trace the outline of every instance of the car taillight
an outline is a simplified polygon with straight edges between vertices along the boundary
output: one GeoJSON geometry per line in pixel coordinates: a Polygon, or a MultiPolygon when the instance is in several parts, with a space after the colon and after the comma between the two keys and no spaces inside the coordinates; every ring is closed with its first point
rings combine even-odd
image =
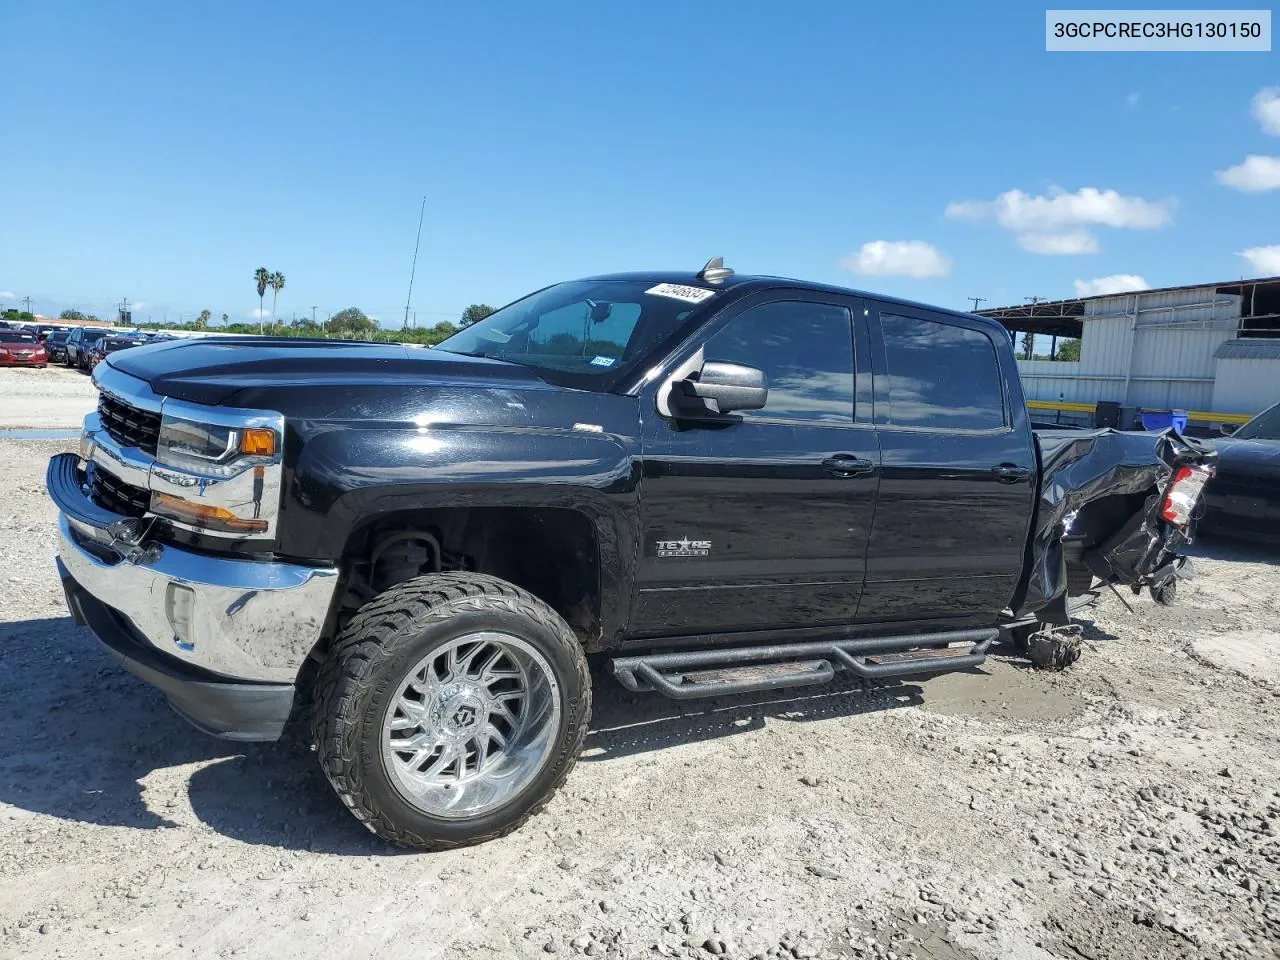
{"type": "Polygon", "coordinates": [[[1184,467],[1179,468],[1168,488],[1160,515],[1166,520],[1178,526],[1185,526],[1189,521],[1206,482],[1213,476],[1212,468],[1204,466],[1184,467]]]}

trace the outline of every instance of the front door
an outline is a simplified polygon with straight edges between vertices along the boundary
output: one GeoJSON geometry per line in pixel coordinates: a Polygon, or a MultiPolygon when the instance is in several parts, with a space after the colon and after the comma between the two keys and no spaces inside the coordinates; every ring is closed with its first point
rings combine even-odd
{"type": "MultiPolygon", "coordinates": [[[[822,299],[798,292],[764,294],[728,310],[702,344],[705,362],[730,362],[760,368],[767,375],[768,399],[764,409],[696,420],[675,420],[658,415],[655,400],[661,379],[642,394],[642,545],[631,631],[634,638],[849,623],[856,615],[877,488],[879,455],[869,404],[855,408],[856,371],[871,369],[866,349],[855,351],[855,316],[862,322],[860,301],[836,296],[822,299]]],[[[863,378],[869,402],[871,377],[863,378]]]]}

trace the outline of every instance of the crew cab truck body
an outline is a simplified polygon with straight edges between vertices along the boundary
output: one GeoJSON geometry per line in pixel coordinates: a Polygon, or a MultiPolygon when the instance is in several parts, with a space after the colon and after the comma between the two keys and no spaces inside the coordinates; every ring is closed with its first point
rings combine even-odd
{"type": "Polygon", "coordinates": [[[1065,623],[1068,570],[1087,587],[1094,574],[1138,587],[1172,579],[1192,521],[1161,518],[1179,469],[1205,470],[1200,452],[1156,435],[1119,457],[1099,452],[1102,433],[1055,444],[1058,467],[1086,493],[1047,481],[1006,333],[984,318],[812,283],[735,275],[714,260],[699,274],[620,274],[555,285],[514,303],[431,350],[329,341],[226,339],[148,345],[109,355],[94,371],[101,404],[86,420],[80,452],[51,460],[47,487],[61,510],[59,564],[71,609],[125,666],[162,689],[178,712],[209,733],[245,741],[278,737],[302,688],[312,695],[313,740],[331,784],[367,827],[400,844],[440,849],[512,830],[542,805],[569,772],[585,734],[591,696],[585,653],[609,651],[615,676],[628,687],[684,698],[820,683],[842,669],[872,679],[979,665],[1003,624],[1065,623]]]}

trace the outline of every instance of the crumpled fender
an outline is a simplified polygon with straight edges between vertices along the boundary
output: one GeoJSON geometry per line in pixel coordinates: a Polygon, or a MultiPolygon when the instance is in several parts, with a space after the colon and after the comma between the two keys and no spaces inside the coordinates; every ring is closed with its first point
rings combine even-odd
{"type": "Polygon", "coordinates": [[[1024,575],[1011,605],[1015,619],[1032,616],[1054,623],[1066,623],[1066,568],[1063,542],[1071,517],[1085,505],[1104,497],[1145,493],[1144,507],[1084,558],[1094,573],[1106,581],[1136,584],[1154,569],[1163,554],[1189,539],[1159,516],[1166,488],[1179,466],[1211,463],[1217,455],[1210,447],[1171,429],[1158,432],[1125,432],[1107,429],[1086,432],[1050,431],[1037,435],[1041,461],[1041,477],[1034,524],[1028,543],[1024,575]]]}

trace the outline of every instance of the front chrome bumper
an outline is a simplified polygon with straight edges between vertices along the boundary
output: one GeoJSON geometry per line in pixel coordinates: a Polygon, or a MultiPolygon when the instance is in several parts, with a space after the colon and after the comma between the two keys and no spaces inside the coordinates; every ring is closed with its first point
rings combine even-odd
{"type": "Polygon", "coordinates": [[[136,522],[101,509],[76,483],[77,455],[63,454],[51,459],[47,479],[49,494],[62,511],[58,555],[71,578],[88,594],[129,620],[139,637],[158,653],[190,667],[233,680],[292,683],[321,634],[337,583],[336,568],[210,556],[164,544],[144,543],[142,549],[120,549],[115,521],[136,522]]]}

